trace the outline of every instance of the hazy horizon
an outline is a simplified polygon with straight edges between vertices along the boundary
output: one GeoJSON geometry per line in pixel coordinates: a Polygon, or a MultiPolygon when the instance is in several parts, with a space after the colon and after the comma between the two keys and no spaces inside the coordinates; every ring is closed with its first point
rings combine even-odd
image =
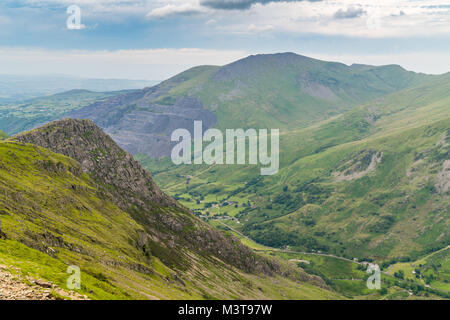
{"type": "MultiPolygon", "coordinates": [[[[1,72],[0,77],[14,76],[21,77],[62,77],[77,78],[87,80],[119,80],[160,82],[165,80],[191,68],[204,65],[223,66],[252,55],[264,54],[285,53],[280,51],[280,52],[263,53],[265,52],[248,54],[238,58],[233,59],[226,63],[210,63],[175,66],[172,66],[164,72],[159,73],[160,78],[151,75],[146,78],[144,74],[140,77],[134,76],[132,67],[128,76],[125,70],[122,77],[120,74],[112,75],[108,75],[108,72],[102,74],[98,68],[93,70],[92,74],[80,72],[80,69],[75,68],[78,72],[66,73],[58,73],[50,72],[46,73],[42,72],[31,73],[17,71],[16,73],[8,72],[1,72]]],[[[442,75],[450,72],[450,68],[445,70],[444,67],[441,72],[428,72],[419,68],[412,68],[396,60],[392,57],[387,56],[369,59],[367,58],[359,60],[355,59],[351,56],[315,55],[310,55],[294,52],[293,53],[315,59],[331,62],[343,63],[348,66],[355,64],[359,64],[377,66],[394,65],[398,65],[406,70],[421,73],[433,75],[442,75]],[[393,58],[391,63],[389,62],[389,58],[393,58]]],[[[127,68],[122,65],[120,66],[124,69],[127,68]]]]}

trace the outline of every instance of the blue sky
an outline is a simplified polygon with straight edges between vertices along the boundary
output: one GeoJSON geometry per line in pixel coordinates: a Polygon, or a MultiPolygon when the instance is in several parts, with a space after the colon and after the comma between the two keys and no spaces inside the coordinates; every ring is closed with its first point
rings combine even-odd
{"type": "Polygon", "coordinates": [[[144,79],[161,80],[192,66],[203,64],[222,65],[251,54],[290,51],[322,59],[352,63],[385,64],[396,63],[414,71],[430,73],[450,72],[450,0],[386,0],[382,1],[366,0],[318,0],[312,1],[302,0],[134,0],[1,0],[0,5],[0,59],[1,73],[16,74],[38,74],[61,73],[87,77],[144,79]],[[70,5],[77,5],[81,10],[81,28],[76,30],[67,29],[66,21],[69,16],[66,11],[70,5]]]}

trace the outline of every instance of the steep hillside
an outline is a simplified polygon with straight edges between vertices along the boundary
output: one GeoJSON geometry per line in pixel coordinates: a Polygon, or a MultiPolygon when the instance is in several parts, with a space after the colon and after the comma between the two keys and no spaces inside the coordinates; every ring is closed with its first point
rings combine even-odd
{"type": "Polygon", "coordinates": [[[371,258],[381,261],[395,257],[416,256],[441,248],[449,243],[449,206],[448,187],[450,179],[448,173],[450,116],[448,111],[450,103],[450,73],[430,80],[416,87],[400,91],[357,107],[344,114],[316,124],[307,128],[282,130],[280,140],[280,172],[272,177],[261,177],[256,166],[172,166],[169,161],[156,161],[140,156],[142,163],[155,170],[157,182],[174,197],[208,219],[226,218],[225,222],[262,244],[279,247],[288,246],[303,250],[317,250],[330,252],[348,257],[371,258]]]}
{"type": "Polygon", "coordinates": [[[68,277],[66,270],[69,265],[79,266],[82,274],[82,286],[79,292],[91,298],[148,298],[152,299],[193,298],[338,298],[319,277],[309,275],[295,266],[257,255],[234,238],[223,234],[204,223],[159,190],[145,170],[89,120],[67,120],[55,122],[0,143],[0,205],[1,229],[0,264],[20,269],[23,274],[47,280],[63,288],[68,277]],[[55,153],[38,145],[51,148],[55,153]]]}
{"type": "Polygon", "coordinates": [[[151,210],[153,206],[158,205],[176,207],[176,203],[166,195],[155,185],[149,172],[144,169],[133,159],[131,155],[123,151],[109,136],[105,134],[91,121],[81,120],[64,119],[25,133],[14,136],[15,140],[35,144],[61,154],[71,157],[79,162],[84,173],[88,173],[103,186],[106,193],[125,208],[135,205],[151,210]]]}
{"type": "Polygon", "coordinates": [[[443,120],[433,124],[356,142],[341,145],[301,159],[282,170],[280,179],[262,181],[258,187],[279,185],[269,188],[273,196],[260,203],[260,210],[248,215],[246,224],[244,231],[259,242],[277,246],[290,245],[309,250],[321,250],[349,257],[368,258],[382,260],[388,257],[415,256],[446,246],[450,241],[450,206],[448,188],[449,179],[447,166],[449,149],[448,142],[450,120],[443,120]]]}
{"type": "Polygon", "coordinates": [[[407,71],[398,66],[371,67],[358,65],[348,66],[338,63],[322,61],[290,53],[251,56],[222,67],[206,66],[197,67],[186,71],[154,87],[148,88],[93,104],[69,114],[74,118],[89,118],[101,127],[128,151],[134,154],[145,154],[151,157],[168,156],[173,145],[170,141],[170,135],[174,129],[181,128],[192,130],[194,120],[202,120],[204,129],[214,126],[220,128],[279,128],[283,129],[304,127],[351,109],[355,105],[420,83],[431,77],[407,71]]]}

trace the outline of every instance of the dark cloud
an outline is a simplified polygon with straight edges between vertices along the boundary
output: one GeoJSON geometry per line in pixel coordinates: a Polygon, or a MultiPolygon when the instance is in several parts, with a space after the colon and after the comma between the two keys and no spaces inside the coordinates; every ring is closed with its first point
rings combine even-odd
{"type": "Polygon", "coordinates": [[[351,19],[359,17],[367,13],[366,12],[366,11],[361,8],[350,7],[346,9],[348,10],[339,9],[334,15],[334,18],[337,19],[351,19]]]}
{"type": "Polygon", "coordinates": [[[244,10],[249,9],[252,5],[257,4],[264,4],[276,2],[303,2],[301,1],[315,2],[324,1],[322,0],[201,0],[200,3],[203,6],[215,9],[232,10],[244,10]]]}

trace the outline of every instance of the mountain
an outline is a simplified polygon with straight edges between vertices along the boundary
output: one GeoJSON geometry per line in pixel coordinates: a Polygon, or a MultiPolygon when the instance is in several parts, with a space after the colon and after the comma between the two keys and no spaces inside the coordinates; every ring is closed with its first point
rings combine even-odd
{"type": "Polygon", "coordinates": [[[23,131],[32,129],[50,121],[61,118],[69,112],[93,103],[95,101],[101,100],[128,92],[127,90],[107,92],[96,92],[80,89],[75,89],[63,92],[52,95],[34,98],[14,103],[0,104],[0,127],[10,135],[16,134],[23,131]]]}
{"type": "Polygon", "coordinates": [[[359,65],[348,66],[340,63],[322,61],[291,53],[274,54],[250,56],[222,67],[202,66],[190,69],[156,86],[140,90],[95,103],[70,113],[70,117],[91,119],[109,134],[124,148],[133,154],[144,154],[153,158],[168,156],[173,145],[170,141],[170,134],[176,128],[186,128],[192,132],[193,120],[202,120],[204,130],[213,126],[220,129],[231,128],[277,128],[284,129],[304,127],[340,114],[363,102],[406,88],[419,84],[431,76],[409,72],[396,65],[378,67],[359,65]]]}
{"type": "Polygon", "coordinates": [[[4,132],[0,130],[0,139],[4,139],[8,137],[8,135],[4,132]]]}
{"type": "Polygon", "coordinates": [[[213,112],[206,109],[201,101],[197,97],[184,95],[177,97],[169,95],[172,90],[181,88],[189,83],[208,80],[206,76],[218,68],[206,66],[191,69],[156,86],[135,91],[102,101],[97,102],[68,114],[71,118],[84,118],[91,119],[115,140],[122,147],[133,154],[143,153],[159,157],[169,155],[172,144],[169,139],[172,131],[178,128],[186,128],[193,131],[193,120],[202,120],[205,128],[213,126],[217,121],[217,117],[213,112]]]}
{"type": "Polygon", "coordinates": [[[191,69],[155,86],[95,103],[72,113],[74,117],[89,118],[100,125],[121,145],[132,153],[146,166],[156,173],[156,179],[170,194],[200,215],[228,214],[234,218],[226,222],[260,243],[275,247],[294,246],[301,250],[321,250],[344,256],[384,260],[399,256],[415,255],[442,247],[448,239],[446,228],[447,196],[447,180],[446,161],[448,147],[445,143],[448,121],[449,75],[431,76],[409,72],[396,65],[377,67],[355,64],[350,66],[313,59],[291,53],[251,56],[222,67],[206,66],[191,69]],[[191,129],[193,120],[204,120],[204,127],[231,128],[281,128],[280,173],[271,177],[259,177],[259,168],[254,166],[173,166],[168,159],[152,160],[152,157],[167,156],[172,146],[169,140],[171,131],[179,127],[191,129]],[[397,175],[422,153],[436,155],[424,157],[419,183],[413,187],[409,177],[397,175]],[[427,212],[430,203],[436,203],[436,219],[444,218],[442,223],[433,225],[431,216],[418,222],[413,230],[405,225],[409,219],[418,219],[417,214],[427,212]],[[394,203],[404,203],[404,197],[414,204],[416,213],[409,207],[395,207],[394,203]],[[395,164],[388,162],[391,157],[397,159],[395,164]],[[356,211],[361,211],[361,216],[355,217],[356,211]],[[418,139],[422,133],[428,138],[418,139]],[[332,222],[340,221],[339,228],[332,222]],[[394,233],[386,238],[388,230],[394,233]],[[433,146],[443,140],[444,144],[433,146]],[[433,227],[423,229],[428,224],[433,227]]]}
{"type": "MultiPolygon", "coordinates": [[[[379,67],[330,63],[288,53],[283,54],[251,56],[223,67],[204,66],[191,69],[154,87],[93,104],[76,111],[73,116],[90,118],[104,128],[121,145],[134,154],[143,165],[154,172],[157,183],[176,199],[218,228],[228,227],[246,243],[250,238],[260,245],[281,249],[286,248],[303,252],[323,252],[350,259],[373,260],[384,265],[400,261],[417,260],[449,244],[448,149],[450,75],[431,76],[409,72],[396,65],[379,67]],[[172,146],[169,142],[170,132],[179,127],[191,129],[193,119],[203,120],[205,128],[280,128],[280,171],[274,176],[260,177],[258,166],[199,165],[193,166],[175,166],[166,157],[172,146]]],[[[443,283],[449,280],[444,269],[440,274],[439,287],[448,289],[443,283]]]]}
{"type": "MultiPolygon", "coordinates": [[[[77,266],[81,269],[82,281],[79,293],[93,299],[163,299],[186,298],[192,299],[279,298],[304,299],[311,298],[326,299],[342,297],[325,284],[320,277],[308,274],[294,264],[281,261],[265,255],[256,254],[233,236],[221,232],[202,221],[159,189],[148,172],[89,120],[64,119],[0,142],[0,215],[1,219],[0,262],[10,272],[19,273],[21,278],[30,277],[50,282],[50,286],[65,287],[68,266],[77,266]]],[[[51,295],[58,297],[57,291],[51,295]]]]}
{"type": "Polygon", "coordinates": [[[348,297],[368,297],[364,281],[343,280],[360,278],[352,273],[356,263],[342,266],[340,257],[353,261],[374,261],[384,269],[383,283],[390,281],[388,276],[393,276],[398,286],[389,287],[388,299],[409,296],[389,291],[394,287],[406,289],[413,295],[424,296],[424,290],[430,290],[442,297],[449,297],[450,266],[448,262],[450,235],[450,192],[449,144],[450,130],[450,73],[429,78],[418,85],[383,96],[354,107],[347,111],[304,128],[288,128],[280,131],[280,171],[274,176],[260,176],[259,166],[239,165],[188,165],[174,166],[169,159],[151,159],[143,154],[136,157],[144,166],[152,170],[157,184],[181,203],[193,210],[206,221],[220,229],[226,228],[256,250],[273,253],[285,259],[307,260],[311,265],[301,264],[305,271],[320,275],[342,294],[348,297]],[[340,258],[323,259],[321,254],[332,255],[340,258]],[[397,282],[405,278],[408,284],[397,282]]]}
{"type": "MultiPolygon", "coordinates": [[[[19,135],[14,138],[46,148],[15,160],[18,151],[4,149],[5,171],[13,173],[19,180],[8,179],[4,199],[20,199],[24,191],[20,186],[33,186],[24,206],[15,208],[16,226],[5,229],[9,238],[50,254],[24,232],[13,232],[23,220],[29,230],[47,230],[50,224],[52,235],[82,244],[89,257],[81,256],[74,261],[96,277],[93,282],[106,279],[119,291],[107,297],[142,297],[142,292],[153,297],[223,298],[228,297],[265,298],[269,297],[405,299],[449,297],[449,200],[450,74],[431,76],[409,72],[398,66],[341,65],[287,53],[252,56],[223,67],[203,66],[188,70],[156,86],[103,98],[68,113],[74,117],[91,119],[109,134],[110,138],[88,120],[65,120],[19,135]],[[280,171],[272,176],[261,176],[259,166],[241,165],[175,165],[166,156],[171,149],[170,134],[176,128],[192,128],[193,120],[203,120],[204,128],[280,128],[280,171]],[[41,165],[43,151],[67,155],[77,163],[81,176],[72,176],[41,165]],[[65,211],[67,204],[78,203],[80,196],[85,208],[95,208],[95,226],[100,225],[100,235],[90,233],[93,222],[84,220],[76,225],[70,224],[74,213],[65,211]],[[366,289],[366,262],[379,263],[383,270],[383,293],[366,289]],[[25,213],[48,208],[36,199],[43,197],[53,210],[42,223],[42,213],[30,222],[25,213]],[[131,293],[127,287],[136,288],[136,282],[145,282],[153,288],[131,293]],[[165,287],[162,275],[171,275],[170,285],[181,279],[186,285],[165,287]],[[144,268],[154,270],[156,278],[142,278],[144,268]],[[118,239],[105,230],[118,230],[113,233],[138,235],[118,239]],[[88,194],[80,194],[78,185],[89,185],[88,194]],[[90,270],[91,256],[102,257],[90,270]],[[47,180],[55,184],[55,189],[42,188],[47,180]],[[121,272],[105,268],[105,264],[123,268],[121,272]],[[68,183],[68,179],[89,179],[81,183],[68,183]],[[151,255],[151,264],[140,255],[151,255]],[[280,293],[279,280],[287,288],[280,293]],[[199,273],[208,273],[202,283],[199,273]],[[232,281],[234,273],[239,273],[239,280],[232,281]],[[132,153],[138,163],[119,146],[132,153]],[[135,225],[138,230],[120,229],[135,225]],[[301,291],[295,284],[300,279],[301,291]],[[119,273],[127,276],[127,283],[119,273]],[[110,220],[117,216],[120,222],[110,220]]],[[[24,262],[18,254],[11,260],[7,255],[14,247],[6,246],[0,258],[26,267],[35,251],[26,251],[24,262]]],[[[75,258],[71,252],[64,256],[59,246],[49,246],[58,252],[59,269],[47,273],[60,273],[75,258]]],[[[80,291],[92,298],[106,296],[105,292],[95,291],[80,291]]],[[[34,263],[33,271],[44,267],[34,263]]]]}
{"type": "Polygon", "coordinates": [[[172,166],[167,162],[156,162],[140,156],[143,165],[157,170],[155,179],[164,189],[185,205],[202,214],[209,213],[211,220],[224,215],[232,217],[226,223],[261,244],[278,248],[288,246],[297,250],[322,251],[349,258],[372,259],[381,262],[399,258],[415,260],[423,255],[445,247],[450,242],[449,225],[449,187],[450,180],[448,164],[450,127],[449,107],[450,101],[450,74],[434,77],[415,87],[402,90],[358,106],[340,115],[305,128],[282,130],[280,138],[280,170],[275,176],[261,177],[256,166],[172,166]]]}

